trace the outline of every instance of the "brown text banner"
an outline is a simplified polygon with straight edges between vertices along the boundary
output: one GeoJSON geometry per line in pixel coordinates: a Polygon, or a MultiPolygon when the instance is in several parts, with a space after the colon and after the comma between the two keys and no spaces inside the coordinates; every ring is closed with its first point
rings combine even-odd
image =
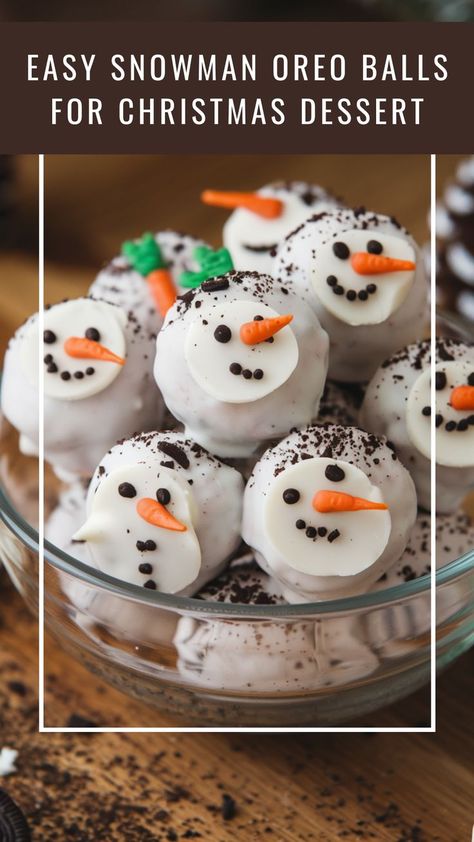
{"type": "Polygon", "coordinates": [[[474,112],[470,106],[474,76],[474,24],[382,23],[9,23],[0,24],[0,99],[3,118],[0,140],[1,153],[267,153],[386,153],[405,152],[472,153],[474,141],[474,112]]]}

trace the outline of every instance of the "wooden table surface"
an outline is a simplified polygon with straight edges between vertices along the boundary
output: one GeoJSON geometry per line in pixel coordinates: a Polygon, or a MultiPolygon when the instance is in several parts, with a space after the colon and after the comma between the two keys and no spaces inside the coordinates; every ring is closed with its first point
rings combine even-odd
{"type": "MultiPolygon", "coordinates": [[[[308,840],[371,839],[393,842],[463,842],[470,837],[472,789],[472,747],[466,733],[472,700],[472,653],[465,656],[439,680],[438,727],[437,735],[242,735],[104,734],[90,735],[36,734],[36,623],[3,579],[0,589],[0,744],[19,748],[18,772],[3,783],[25,810],[38,840],[127,840],[169,840],[200,838],[220,842],[232,839],[308,840]],[[221,805],[224,793],[236,800],[236,816],[226,820],[221,805]]],[[[218,227],[226,215],[199,206],[196,197],[203,186],[252,188],[274,177],[305,177],[322,183],[354,202],[394,213],[423,241],[428,200],[429,166],[427,158],[246,158],[238,159],[64,158],[47,159],[47,297],[51,300],[84,292],[99,265],[117,251],[122,239],[150,229],[173,225],[218,243],[218,227]],[[384,201],[388,179],[396,191],[384,201]]],[[[171,723],[105,685],[64,654],[54,641],[48,641],[46,656],[46,708],[48,725],[88,722],[95,725],[139,726],[171,723]]],[[[0,255],[0,343],[3,348],[15,325],[36,308],[36,227],[35,159],[19,160],[20,228],[0,255]]],[[[377,714],[377,726],[426,725],[429,714],[425,690],[377,714]]],[[[452,170],[453,160],[439,163],[444,174],[452,170]]]]}

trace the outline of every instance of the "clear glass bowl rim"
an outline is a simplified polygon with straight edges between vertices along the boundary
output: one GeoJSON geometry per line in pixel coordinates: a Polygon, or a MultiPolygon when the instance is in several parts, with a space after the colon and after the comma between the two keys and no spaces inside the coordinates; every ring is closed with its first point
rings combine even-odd
{"type": "MultiPolygon", "coordinates": [[[[427,574],[411,581],[377,592],[367,593],[335,600],[272,606],[241,605],[232,603],[211,602],[189,597],[176,596],[142,588],[112,577],[81,562],[46,541],[44,545],[44,559],[58,570],[79,580],[86,584],[126,599],[182,613],[200,613],[258,618],[270,620],[279,616],[297,618],[314,614],[337,615],[376,609],[401,600],[428,593],[431,585],[431,575],[427,574]]],[[[39,554],[39,532],[18,513],[0,486],[0,518],[8,529],[31,551],[39,554]]],[[[464,575],[474,568],[474,548],[461,557],[446,565],[436,572],[436,586],[440,587],[464,575]]]]}

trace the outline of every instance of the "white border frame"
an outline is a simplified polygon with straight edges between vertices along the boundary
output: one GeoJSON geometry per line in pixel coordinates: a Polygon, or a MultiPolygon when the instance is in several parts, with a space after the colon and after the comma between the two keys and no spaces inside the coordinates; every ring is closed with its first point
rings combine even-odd
{"type": "MultiPolygon", "coordinates": [[[[38,246],[39,264],[39,387],[40,393],[39,408],[39,615],[38,656],[39,660],[38,679],[39,733],[247,733],[436,733],[436,589],[435,585],[436,567],[436,516],[431,517],[431,616],[430,639],[431,652],[430,699],[430,725],[426,727],[244,727],[209,727],[187,726],[165,727],[101,727],[93,728],[47,727],[44,723],[45,713],[44,690],[45,665],[44,660],[44,414],[43,386],[44,382],[44,367],[42,363],[42,339],[44,319],[44,300],[45,166],[45,155],[39,154],[39,199],[38,203],[39,223],[39,242],[38,246]]],[[[436,154],[430,154],[430,292],[431,386],[431,405],[435,407],[435,376],[436,295],[436,154]]],[[[436,442],[435,413],[431,412],[431,511],[436,512],[436,442]]]]}

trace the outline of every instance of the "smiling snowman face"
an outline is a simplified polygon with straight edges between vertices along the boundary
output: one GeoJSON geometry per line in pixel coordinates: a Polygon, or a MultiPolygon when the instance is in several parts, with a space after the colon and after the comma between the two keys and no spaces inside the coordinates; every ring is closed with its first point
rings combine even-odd
{"type": "Polygon", "coordinates": [[[368,568],[378,560],[387,545],[391,529],[391,518],[380,491],[360,469],[342,460],[315,457],[300,462],[284,470],[272,483],[264,508],[264,523],[268,538],[289,566],[302,573],[317,576],[352,576],[368,568]]]}
{"type": "Polygon", "coordinates": [[[201,565],[201,552],[193,524],[196,518],[195,503],[189,484],[175,471],[161,466],[158,461],[125,466],[113,471],[101,481],[92,500],[91,511],[86,524],[75,534],[74,539],[87,542],[93,559],[100,570],[119,579],[166,593],[176,593],[191,584],[197,578],[201,565]]]}
{"type": "MultiPolygon", "coordinates": [[[[474,364],[468,361],[449,361],[436,364],[435,386],[436,392],[436,460],[439,465],[454,467],[466,467],[474,465],[474,364]]],[[[416,380],[409,394],[406,409],[406,418],[408,433],[413,444],[429,460],[431,453],[430,431],[431,427],[431,397],[430,393],[431,373],[429,367],[416,380]]]]}
{"type": "Polygon", "coordinates": [[[381,232],[353,229],[336,235],[317,250],[317,255],[312,267],[312,283],[317,296],[328,310],[341,321],[354,326],[377,324],[384,322],[399,308],[407,296],[415,277],[415,251],[407,240],[381,232]]]}
{"type": "Polygon", "coordinates": [[[268,306],[261,303],[244,300],[237,300],[200,307],[199,314],[190,325],[185,342],[185,357],[193,378],[206,393],[218,401],[234,403],[248,403],[265,397],[286,382],[296,367],[299,353],[296,339],[290,325],[291,315],[281,315],[268,306]]]}
{"type": "MultiPolygon", "coordinates": [[[[89,397],[106,389],[119,374],[125,362],[126,344],[124,329],[127,317],[121,309],[105,302],[88,299],[76,299],[56,305],[44,312],[44,329],[42,349],[44,369],[44,392],[47,397],[63,400],[78,400],[89,397]]],[[[36,319],[25,334],[21,352],[24,371],[30,382],[37,386],[38,380],[38,323],[36,319]]]]}

